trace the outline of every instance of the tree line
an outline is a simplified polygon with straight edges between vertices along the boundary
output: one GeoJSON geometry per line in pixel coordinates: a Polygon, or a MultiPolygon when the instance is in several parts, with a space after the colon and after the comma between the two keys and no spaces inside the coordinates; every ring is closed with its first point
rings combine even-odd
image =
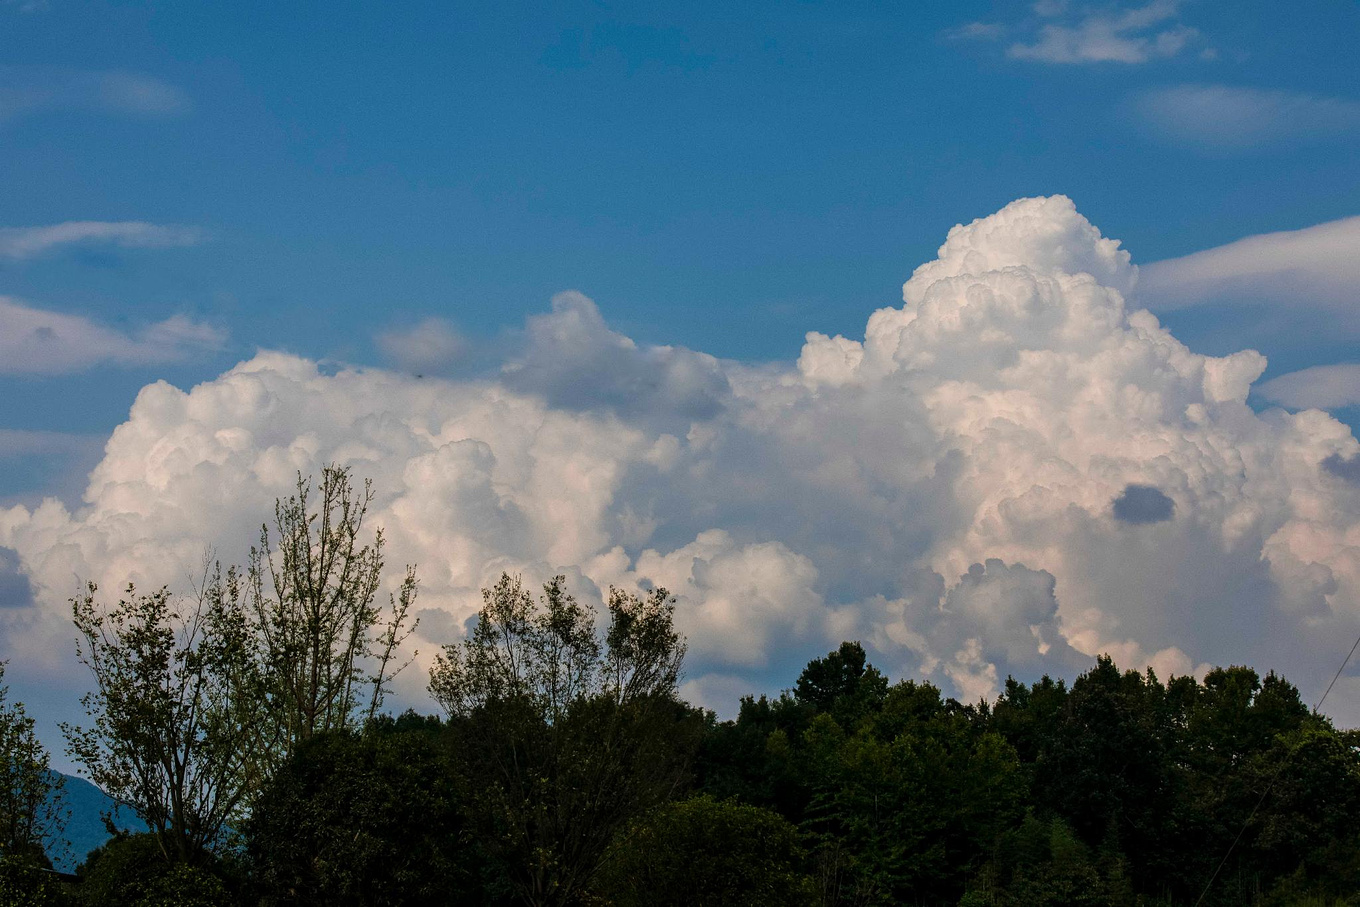
{"type": "Polygon", "coordinates": [[[1107,656],[1075,680],[1008,681],[996,702],[960,703],[925,681],[888,681],[854,641],[811,661],[782,695],[743,698],[737,718],[723,722],[678,695],[686,644],[673,625],[674,599],[664,590],[610,590],[602,617],[551,577],[538,595],[507,574],[483,593],[483,606],[465,642],[446,646],[430,668],[428,688],[442,715],[386,714],[382,707],[415,619],[416,572],[409,566],[382,603],[383,534],[362,534],[372,488],[329,466],[315,485],[301,476],[241,568],[207,564],[189,596],[128,588],[110,605],[93,584],[72,602],[80,656],[94,680],[83,726],[63,726],[71,760],[104,791],[137,811],[148,831],[114,834],[66,880],[48,871],[61,819],[54,776],[22,705],[0,700],[0,905],[536,905],[566,907],[657,905],[968,905],[1289,905],[1360,904],[1360,732],[1338,730],[1281,677],[1239,666],[1215,669],[1201,680],[1119,670],[1107,656]]]}

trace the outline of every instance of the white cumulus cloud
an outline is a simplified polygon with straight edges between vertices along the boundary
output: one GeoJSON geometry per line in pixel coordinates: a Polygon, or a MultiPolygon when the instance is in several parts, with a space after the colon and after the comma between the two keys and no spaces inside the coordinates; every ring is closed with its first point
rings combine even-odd
{"type": "MultiPolygon", "coordinates": [[[[422,662],[437,643],[455,640],[481,601],[477,590],[508,569],[536,582],[562,572],[579,595],[600,600],[609,586],[665,586],[678,596],[677,621],[692,643],[687,691],[714,707],[734,689],[788,685],[801,663],[846,638],[863,639],[885,670],[931,678],[968,700],[993,694],[1006,674],[1073,673],[1102,651],[1129,665],[1186,673],[1208,663],[1249,663],[1282,670],[1311,691],[1329,668],[1317,656],[1360,627],[1360,483],[1345,478],[1360,449],[1349,428],[1321,411],[1254,413],[1246,401],[1266,362],[1251,350],[1220,358],[1195,354],[1128,299],[1138,277],[1129,255],[1060,197],[1023,200],[951,231],[936,260],[920,266],[902,288],[904,304],[873,312],[860,339],[810,334],[797,362],[746,366],[678,348],[641,345],[609,328],[589,298],[567,293],[527,326],[524,349],[488,381],[421,380],[380,370],[324,372],[309,360],[266,352],[187,392],[159,382],[144,389],[111,439],[80,504],[0,509],[0,547],[12,549],[36,603],[6,625],[10,652],[43,631],[56,639],[76,577],[157,584],[179,580],[211,545],[226,559],[241,558],[275,497],[289,492],[295,475],[338,460],[376,483],[372,521],[385,527],[391,563],[419,564],[422,662]]],[[[419,704],[423,682],[416,671],[404,680],[411,703],[419,704]]]]}

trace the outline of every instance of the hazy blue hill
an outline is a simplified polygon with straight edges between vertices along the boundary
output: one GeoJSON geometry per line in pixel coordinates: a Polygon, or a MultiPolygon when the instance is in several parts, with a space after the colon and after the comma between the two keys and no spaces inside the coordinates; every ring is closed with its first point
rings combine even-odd
{"type": "Polygon", "coordinates": [[[49,848],[55,868],[64,871],[72,871],[84,858],[87,853],[107,840],[109,836],[100,815],[112,811],[115,825],[121,829],[143,831],[146,827],[131,808],[119,804],[88,780],[55,772],[66,781],[61,795],[69,815],[61,835],[70,843],[69,852],[63,854],[59,848],[49,848]]]}

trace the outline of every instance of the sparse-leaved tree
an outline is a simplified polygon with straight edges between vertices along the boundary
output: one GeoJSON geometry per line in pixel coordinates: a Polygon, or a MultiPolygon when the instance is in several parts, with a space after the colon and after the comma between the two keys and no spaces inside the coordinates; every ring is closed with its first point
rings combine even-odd
{"type": "Polygon", "coordinates": [[[243,602],[244,589],[236,570],[208,574],[197,596],[190,600],[175,598],[165,587],[147,595],[128,585],[124,597],[112,608],[99,602],[95,583],[72,602],[80,659],[92,672],[96,688],[81,700],[94,725],[85,728],[63,725],[71,757],[91,780],[113,798],[131,804],[150,829],[164,857],[171,862],[194,864],[226,845],[230,827],[239,819],[262,773],[259,684],[248,649],[243,602]]]}
{"type": "Polygon", "coordinates": [[[276,501],[273,539],[267,525],[262,528],[259,548],[252,550],[248,573],[251,586],[249,624],[269,715],[275,760],[285,758],[298,744],[319,732],[356,729],[379,710],[390,681],[406,665],[395,663],[401,645],[415,627],[407,618],[416,596],[416,569],[410,566],[386,610],[374,603],[381,583],[384,541],[380,528],[369,544],[362,543],[362,526],[373,496],[369,481],[356,490],[347,468],[330,464],[322,470],[314,510],[312,481],[299,474],[296,495],[276,501]]]}

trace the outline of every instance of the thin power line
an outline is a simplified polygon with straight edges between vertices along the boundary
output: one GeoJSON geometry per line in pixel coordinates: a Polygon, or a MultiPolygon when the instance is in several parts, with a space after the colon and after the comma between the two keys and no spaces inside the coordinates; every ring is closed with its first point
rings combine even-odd
{"type": "MultiPolygon", "coordinates": [[[[1222,859],[1210,877],[1195,904],[1198,907],[1207,895],[1218,875],[1226,864],[1237,845],[1272,789],[1276,781],[1295,751],[1290,749],[1285,755],[1272,775],[1267,785],[1222,859]]],[[[1359,635],[1322,695],[1312,709],[1316,714],[1331,691],[1360,645],[1359,635]]]]}

